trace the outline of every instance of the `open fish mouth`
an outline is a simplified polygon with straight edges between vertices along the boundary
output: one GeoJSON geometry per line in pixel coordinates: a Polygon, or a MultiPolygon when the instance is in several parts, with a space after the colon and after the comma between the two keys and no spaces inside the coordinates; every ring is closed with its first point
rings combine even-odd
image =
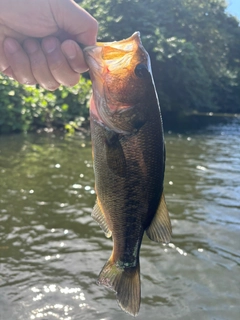
{"type": "Polygon", "coordinates": [[[103,81],[104,76],[108,73],[118,71],[116,70],[121,70],[122,73],[128,73],[132,66],[132,60],[138,58],[139,58],[139,54],[136,54],[140,47],[141,49],[141,55],[147,57],[148,55],[142,45],[139,32],[135,32],[132,36],[126,39],[120,41],[106,42],[99,42],[94,46],[89,46],[84,49],[84,54],[90,69],[90,73],[92,74],[92,79],[97,78],[94,82],[99,81],[103,81]]]}

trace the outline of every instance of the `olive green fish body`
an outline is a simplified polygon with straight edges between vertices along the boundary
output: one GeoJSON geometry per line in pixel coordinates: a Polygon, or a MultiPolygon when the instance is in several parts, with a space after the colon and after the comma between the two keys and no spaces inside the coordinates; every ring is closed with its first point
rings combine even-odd
{"type": "MultiPolygon", "coordinates": [[[[165,152],[162,121],[158,100],[149,67],[148,55],[141,46],[140,39],[135,36],[130,38],[133,43],[137,43],[136,49],[132,54],[136,60],[127,61],[128,73],[127,71],[122,79],[117,68],[117,78],[119,85],[115,83],[116,77],[110,78],[108,69],[104,72],[105,76],[102,81],[103,85],[99,87],[99,79],[94,72],[94,67],[88,59],[93,86],[93,96],[90,110],[91,132],[93,148],[93,157],[95,177],[95,185],[97,200],[92,216],[100,225],[108,237],[112,235],[113,243],[113,253],[101,272],[99,278],[99,283],[104,285],[116,291],[118,302],[122,309],[133,315],[138,314],[140,303],[140,278],[139,253],[143,235],[145,230],[150,239],[156,241],[169,242],[171,235],[171,226],[163,194],[163,187],[165,163],[165,152]],[[135,69],[136,75],[130,72],[131,68],[135,69]]],[[[107,61],[113,54],[116,59],[118,52],[108,49],[112,46],[107,45],[106,52],[101,52],[102,57],[105,55],[107,61]]],[[[114,76],[115,68],[112,72],[114,76]]],[[[102,67],[105,71],[106,66],[102,67]]]]}

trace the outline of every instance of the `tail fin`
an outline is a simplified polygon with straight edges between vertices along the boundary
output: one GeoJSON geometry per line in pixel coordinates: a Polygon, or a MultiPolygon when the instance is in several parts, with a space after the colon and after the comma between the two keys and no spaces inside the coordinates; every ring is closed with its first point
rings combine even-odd
{"type": "Polygon", "coordinates": [[[99,276],[98,284],[105,286],[116,292],[116,296],[120,307],[126,312],[135,317],[139,312],[141,296],[140,271],[140,266],[138,260],[136,267],[128,267],[122,268],[118,266],[113,262],[112,262],[110,258],[103,268],[99,276]]]}

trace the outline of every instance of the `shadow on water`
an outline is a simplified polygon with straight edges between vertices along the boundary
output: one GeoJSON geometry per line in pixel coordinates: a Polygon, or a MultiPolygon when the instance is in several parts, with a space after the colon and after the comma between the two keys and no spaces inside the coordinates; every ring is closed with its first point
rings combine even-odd
{"type": "Polygon", "coordinates": [[[205,113],[199,113],[195,112],[187,114],[183,114],[179,113],[178,115],[175,113],[169,112],[165,112],[163,115],[164,125],[165,131],[171,131],[177,133],[192,132],[193,134],[198,130],[203,130],[207,127],[209,131],[209,126],[220,126],[225,125],[231,123],[239,123],[240,119],[240,114],[233,114],[215,113],[211,112],[205,113]]]}
{"type": "MultiPolygon", "coordinates": [[[[71,320],[82,319],[130,319],[118,307],[113,293],[96,285],[97,276],[110,254],[112,245],[111,240],[105,238],[103,233],[90,216],[95,201],[94,180],[91,156],[91,144],[89,139],[79,134],[71,136],[56,133],[40,134],[0,136],[0,186],[1,190],[0,205],[0,320],[57,319],[71,320]]],[[[203,130],[191,131],[187,133],[166,133],[167,162],[166,166],[165,193],[173,224],[173,238],[171,244],[163,246],[144,238],[141,253],[142,305],[138,319],[180,319],[185,320],[220,319],[239,320],[240,268],[239,240],[240,222],[239,214],[240,208],[240,121],[209,126],[203,130]]]]}

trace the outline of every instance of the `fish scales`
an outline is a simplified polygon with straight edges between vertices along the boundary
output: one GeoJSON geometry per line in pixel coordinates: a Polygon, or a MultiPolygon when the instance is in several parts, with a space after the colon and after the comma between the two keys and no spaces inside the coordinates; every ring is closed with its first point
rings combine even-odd
{"type": "Polygon", "coordinates": [[[115,291],[119,305],[125,311],[132,315],[137,315],[140,305],[140,276],[139,253],[143,235],[145,230],[150,239],[159,242],[169,242],[171,235],[171,226],[163,194],[163,187],[165,164],[165,152],[163,130],[161,114],[151,72],[149,56],[141,44],[139,34],[135,33],[131,38],[117,42],[99,44],[98,46],[85,49],[86,60],[89,66],[91,79],[93,84],[93,95],[90,110],[90,117],[96,192],[97,199],[92,216],[100,225],[108,236],[112,235],[113,243],[113,250],[110,258],[103,268],[99,276],[99,283],[115,291]],[[113,56],[114,68],[110,60],[113,56]]]}

